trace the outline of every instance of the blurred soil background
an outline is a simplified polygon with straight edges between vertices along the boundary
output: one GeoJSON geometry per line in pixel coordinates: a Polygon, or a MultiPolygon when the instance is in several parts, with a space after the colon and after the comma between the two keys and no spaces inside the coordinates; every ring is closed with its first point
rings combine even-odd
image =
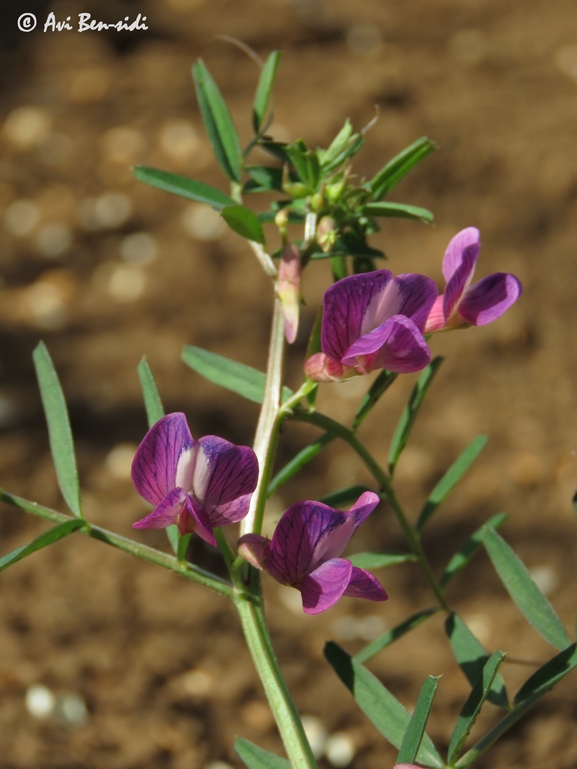
{"type": "MultiPolygon", "coordinates": [[[[387,220],[373,242],[386,250],[394,272],[421,271],[441,282],[441,258],[451,236],[468,225],[481,228],[483,245],[477,274],[511,270],[524,282],[524,297],[503,318],[488,327],[435,337],[432,352],[447,356],[398,468],[399,492],[413,518],[443,472],[478,432],[491,436],[486,451],[425,531],[424,544],[438,575],[454,551],[490,516],[504,509],[512,516],[503,531],[571,629],[575,616],[577,526],[570,503],[577,484],[577,265],[577,14],[569,0],[346,2],[342,0],[124,0],[24,4],[4,1],[1,9],[0,130],[0,485],[11,492],[62,510],[31,360],[34,345],[45,339],[59,372],[71,411],[87,517],[94,522],[164,549],[164,532],[131,532],[130,524],[148,509],[131,488],[130,459],[147,426],[135,367],[146,354],[167,409],[186,411],[194,436],[213,432],[239,443],[251,443],[258,408],[204,381],[179,360],[183,344],[195,344],[263,368],[272,293],[250,251],[210,210],[133,181],[129,166],[141,162],[197,177],[226,190],[202,127],[190,74],[191,63],[201,55],[226,96],[244,142],[250,138],[250,105],[259,73],[253,61],[217,34],[238,37],[264,57],[274,48],[285,49],[277,81],[273,133],[279,139],[303,138],[311,146],[326,146],[349,116],[358,130],[380,112],[354,168],[359,177],[372,175],[394,154],[423,134],[441,147],[396,189],[391,199],[433,209],[436,227],[387,220]],[[149,32],[43,33],[42,24],[51,9],[60,21],[84,11],[105,22],[146,14],[149,32]],[[29,35],[16,30],[19,13],[37,10],[40,26],[29,35]]],[[[232,608],[200,587],[75,534],[0,575],[0,768],[14,769],[197,769],[239,764],[231,746],[239,734],[271,750],[282,750],[232,608]]],[[[391,767],[396,754],[362,715],[321,656],[325,640],[335,639],[351,652],[433,600],[416,566],[409,564],[378,573],[391,597],[383,606],[347,599],[322,617],[304,617],[297,592],[268,583],[269,613],[279,655],[299,706],[322,744],[324,729],[329,736],[323,766],[391,767]]],[[[370,667],[410,709],[426,674],[443,674],[429,733],[442,748],[469,689],[449,650],[439,615],[374,659],[370,667]]],[[[543,699],[477,766],[495,769],[577,767],[577,703],[574,674],[543,699]]],[[[537,664],[555,654],[514,608],[484,554],[448,589],[448,598],[486,647],[537,664]]],[[[297,499],[316,497],[350,483],[371,483],[358,459],[336,442],[271,502],[270,522],[297,499]]],[[[377,457],[386,463],[388,443],[415,377],[405,377],[390,390],[360,431],[377,457]]],[[[311,323],[328,279],[327,265],[319,262],[306,273],[303,330],[290,354],[290,382],[297,383],[311,323]]],[[[353,542],[354,550],[406,548],[391,512],[382,506],[353,542]]],[[[47,529],[46,523],[4,506],[0,518],[0,554],[6,553],[47,529]]],[[[324,386],[319,406],[333,415],[349,420],[368,382],[360,378],[343,386],[324,386]]],[[[319,433],[290,424],[283,435],[278,466],[319,433]]],[[[512,694],[534,668],[506,662],[503,669],[512,694]]],[[[190,557],[209,568],[221,568],[215,556],[195,542],[190,557]]],[[[488,704],[475,730],[477,736],[498,720],[499,712],[488,704]]]]}

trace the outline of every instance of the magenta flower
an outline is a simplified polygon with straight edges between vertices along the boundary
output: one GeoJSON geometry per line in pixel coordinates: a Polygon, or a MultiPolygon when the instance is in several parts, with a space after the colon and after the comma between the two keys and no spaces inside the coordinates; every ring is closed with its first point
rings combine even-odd
{"type": "Polygon", "coordinates": [[[358,527],[378,504],[379,498],[374,492],[365,492],[348,512],[338,511],[318,502],[308,501],[293,504],[282,516],[271,540],[256,534],[247,534],[239,539],[239,551],[248,562],[260,569],[264,569],[280,583],[297,588],[301,592],[304,612],[308,614],[318,614],[328,609],[344,595],[376,601],[387,600],[387,594],[374,576],[363,569],[355,567],[348,560],[339,557],[358,527]]]}
{"type": "Polygon", "coordinates": [[[194,531],[209,544],[216,545],[212,528],[240,521],[247,514],[251,495],[256,487],[258,475],[258,461],[252,449],[245,446],[238,446],[216,436],[206,436],[194,441],[183,413],[171,413],[159,420],[147,433],[136,452],[132,465],[132,479],[137,492],[147,501],[156,506],[151,513],[132,525],[135,529],[163,528],[176,523],[182,535],[194,531]]]}
{"type": "Polygon", "coordinates": [[[428,277],[417,274],[405,274],[394,277],[388,269],[345,277],[326,290],[323,302],[323,318],[321,336],[321,353],[312,356],[305,364],[305,374],[315,381],[338,381],[356,374],[366,374],[377,369],[385,369],[399,373],[413,372],[424,368],[430,360],[430,352],[423,335],[425,323],[438,293],[435,283],[428,277]]]}
{"type": "Polygon", "coordinates": [[[444,294],[438,297],[431,310],[425,328],[425,333],[440,330],[448,330],[471,325],[480,326],[491,322],[501,316],[518,298],[522,292],[522,285],[516,276],[508,273],[493,273],[472,286],[470,285],[480,250],[480,234],[478,229],[470,227],[461,231],[450,241],[444,256],[442,268],[443,274],[447,282],[444,294]]]}

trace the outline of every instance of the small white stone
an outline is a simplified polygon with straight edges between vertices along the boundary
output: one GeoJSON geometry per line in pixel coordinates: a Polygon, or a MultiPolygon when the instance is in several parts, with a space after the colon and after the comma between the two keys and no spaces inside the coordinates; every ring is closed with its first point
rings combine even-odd
{"type": "Polygon", "coordinates": [[[24,199],[19,199],[11,203],[4,212],[4,223],[7,230],[13,235],[23,237],[30,235],[38,224],[40,214],[38,206],[32,200],[24,199]]]}
{"type": "Polygon", "coordinates": [[[120,253],[123,260],[130,263],[137,264],[143,264],[152,262],[156,259],[158,251],[157,241],[152,235],[146,232],[137,232],[129,235],[124,238],[120,245],[120,253]]]}
{"type": "Polygon", "coordinates": [[[101,138],[101,146],[106,157],[117,162],[125,162],[129,163],[135,160],[142,151],[144,147],[145,143],[144,137],[140,131],[130,126],[117,126],[106,131],[101,138]]]}
{"type": "Polygon", "coordinates": [[[69,250],[72,243],[72,234],[68,226],[62,223],[50,223],[43,226],[38,230],[35,241],[39,251],[46,257],[52,259],[63,255],[69,250]]]}
{"type": "Polygon", "coordinates": [[[69,724],[79,726],[87,722],[88,716],[88,711],[84,699],[78,693],[65,693],[57,698],[56,709],[56,715],[62,720],[69,724]]]}
{"type": "Polygon", "coordinates": [[[47,719],[54,711],[56,703],[56,699],[53,693],[46,686],[39,684],[34,684],[27,689],[25,697],[25,706],[30,715],[39,719],[47,719]]]}
{"type": "Polygon", "coordinates": [[[325,748],[325,755],[328,762],[337,769],[348,766],[355,757],[355,745],[351,736],[345,732],[336,732],[328,737],[325,748]]]}
{"type": "Polygon", "coordinates": [[[126,480],[131,478],[131,472],[132,462],[134,458],[137,448],[134,444],[122,443],[115,446],[109,453],[106,458],[106,467],[114,477],[120,480],[126,480]]]}
{"type": "Polygon", "coordinates": [[[32,106],[23,106],[15,109],[10,113],[4,125],[4,130],[7,137],[11,143],[19,149],[26,150],[41,144],[48,134],[50,129],[51,121],[51,116],[45,109],[32,106]]]}
{"type": "Polygon", "coordinates": [[[207,672],[200,670],[190,670],[179,677],[179,683],[186,694],[193,696],[202,696],[208,694],[213,685],[212,679],[207,672]]]}
{"type": "Polygon", "coordinates": [[[135,301],[142,296],[146,288],[146,276],[140,267],[131,265],[118,265],[112,272],[108,281],[108,291],[115,300],[122,302],[130,302],[135,301]]]}
{"type": "Polygon", "coordinates": [[[182,217],[182,224],[185,230],[189,235],[197,240],[209,242],[219,240],[227,230],[227,225],[217,212],[213,210],[210,206],[198,203],[193,203],[184,210],[182,217]]]}
{"type": "Polygon", "coordinates": [[[327,729],[319,718],[311,715],[304,715],[302,718],[302,724],[313,754],[316,759],[321,758],[325,751],[325,747],[327,740],[327,729]]]}
{"type": "Polygon", "coordinates": [[[558,575],[552,567],[548,565],[542,565],[530,569],[530,572],[533,578],[544,595],[549,595],[556,589],[559,583],[558,575]]]}

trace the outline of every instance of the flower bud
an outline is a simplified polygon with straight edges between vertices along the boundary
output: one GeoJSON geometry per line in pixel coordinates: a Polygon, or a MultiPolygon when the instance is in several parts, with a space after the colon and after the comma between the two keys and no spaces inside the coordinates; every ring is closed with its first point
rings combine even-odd
{"type": "Polygon", "coordinates": [[[336,242],[337,236],[336,224],[334,220],[331,216],[323,216],[318,223],[316,235],[317,242],[324,253],[329,253],[333,248],[336,242]]]}
{"type": "Polygon", "coordinates": [[[300,252],[296,244],[290,243],[284,246],[279,272],[277,288],[277,295],[281,302],[284,319],[285,335],[289,345],[295,341],[298,329],[301,298],[301,273],[300,252]]]}

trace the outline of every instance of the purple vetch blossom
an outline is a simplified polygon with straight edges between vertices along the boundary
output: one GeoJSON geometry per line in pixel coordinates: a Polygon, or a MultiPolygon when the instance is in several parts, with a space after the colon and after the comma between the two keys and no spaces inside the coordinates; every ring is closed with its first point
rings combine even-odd
{"type": "Polygon", "coordinates": [[[518,298],[522,292],[522,285],[516,276],[508,273],[493,273],[471,286],[471,282],[480,250],[480,234],[478,229],[470,227],[461,231],[450,241],[444,256],[442,269],[446,282],[445,292],[437,298],[430,312],[425,328],[425,333],[441,330],[449,330],[470,325],[479,326],[487,324],[500,317],[518,298]]]}
{"type": "Polygon", "coordinates": [[[247,561],[257,568],[265,570],[279,582],[296,588],[301,592],[304,612],[308,614],[318,614],[328,609],[344,595],[376,601],[387,600],[387,594],[374,576],[365,570],[352,565],[350,561],[339,557],[358,527],[379,503],[379,497],[374,492],[364,492],[349,511],[339,511],[319,502],[307,501],[294,504],[282,516],[271,539],[254,534],[244,535],[239,541],[239,551],[247,561]]]}
{"type": "Polygon", "coordinates": [[[251,495],[256,487],[258,476],[258,461],[252,449],[245,446],[238,446],[216,436],[206,436],[194,441],[183,413],[171,413],[159,420],[147,433],[136,452],[132,465],[132,479],[137,492],[155,507],[151,513],[132,525],[135,529],[163,528],[176,523],[182,535],[193,531],[211,545],[216,545],[213,528],[241,520],[247,514],[251,495]]]}
{"type": "Polygon", "coordinates": [[[321,352],[310,357],[305,365],[305,374],[315,381],[338,381],[356,374],[367,374],[379,368],[399,373],[419,371],[429,363],[431,353],[423,336],[425,324],[438,293],[434,280],[420,274],[405,274],[394,277],[390,271],[385,269],[367,273],[354,275],[338,281],[326,291],[323,301],[323,316],[321,336],[321,352]]]}

